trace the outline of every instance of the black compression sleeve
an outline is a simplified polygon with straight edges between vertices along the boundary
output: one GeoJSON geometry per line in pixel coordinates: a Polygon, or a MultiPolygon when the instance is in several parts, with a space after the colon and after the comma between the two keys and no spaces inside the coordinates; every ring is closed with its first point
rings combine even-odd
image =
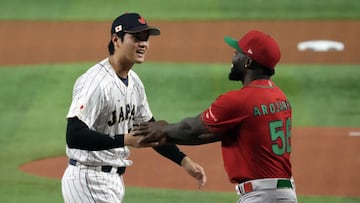
{"type": "Polygon", "coordinates": [[[124,134],[119,134],[112,137],[106,134],[100,133],[89,129],[87,125],[76,117],[72,118],[68,118],[67,121],[66,142],[69,148],[74,148],[78,149],[95,151],[104,150],[115,148],[124,147],[124,134]]]}
{"type": "Polygon", "coordinates": [[[163,145],[158,147],[154,147],[153,149],[160,154],[165,157],[171,160],[179,165],[181,165],[181,162],[186,155],[182,152],[180,150],[175,144],[170,144],[168,145],[163,145]]]}
{"type": "MultiPolygon", "coordinates": [[[[176,163],[181,166],[182,159],[187,155],[180,151],[180,149],[174,144],[167,144],[169,145],[164,145],[152,148],[154,149],[154,150],[163,156],[176,163]]],[[[149,122],[154,122],[155,120],[153,116],[150,121],[149,119],[149,122]]]]}

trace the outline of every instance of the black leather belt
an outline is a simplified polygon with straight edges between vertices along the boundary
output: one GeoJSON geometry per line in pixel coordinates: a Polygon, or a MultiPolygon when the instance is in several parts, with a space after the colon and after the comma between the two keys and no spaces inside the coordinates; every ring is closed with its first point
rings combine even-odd
{"type": "MultiPolygon", "coordinates": [[[[108,173],[111,172],[111,171],[113,167],[114,166],[109,166],[105,165],[107,166],[101,166],[101,171],[104,172],[108,173]]],[[[121,175],[125,173],[126,167],[117,167],[116,174],[117,172],[120,176],[121,175]]],[[[69,164],[73,166],[76,166],[77,164],[77,160],[71,159],[69,159],[69,164]]]]}

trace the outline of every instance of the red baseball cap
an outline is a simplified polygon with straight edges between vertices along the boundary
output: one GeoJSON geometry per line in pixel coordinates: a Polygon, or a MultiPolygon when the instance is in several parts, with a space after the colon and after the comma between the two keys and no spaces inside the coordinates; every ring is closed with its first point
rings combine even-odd
{"type": "Polygon", "coordinates": [[[256,30],[252,30],[247,33],[239,40],[232,39],[231,37],[226,36],[224,39],[225,42],[238,51],[243,53],[250,57],[254,60],[262,65],[272,69],[274,69],[277,63],[279,62],[281,55],[279,47],[277,43],[273,38],[266,34],[262,32],[256,30]]]}

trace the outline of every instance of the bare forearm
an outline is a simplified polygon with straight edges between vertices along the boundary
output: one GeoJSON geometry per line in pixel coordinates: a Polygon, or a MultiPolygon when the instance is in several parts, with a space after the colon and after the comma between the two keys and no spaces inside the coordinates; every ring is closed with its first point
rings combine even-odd
{"type": "Polygon", "coordinates": [[[209,132],[205,126],[204,126],[200,117],[200,115],[196,116],[198,117],[191,118],[187,118],[175,124],[171,124],[165,127],[164,131],[167,137],[167,141],[173,143],[184,145],[196,145],[209,143],[219,141],[220,139],[218,135],[213,134],[209,132]]]}
{"type": "Polygon", "coordinates": [[[181,145],[198,145],[211,143],[215,142],[220,141],[220,136],[213,134],[201,134],[200,136],[194,137],[191,139],[186,140],[182,139],[176,139],[169,137],[167,138],[167,142],[176,144],[181,145]]]}

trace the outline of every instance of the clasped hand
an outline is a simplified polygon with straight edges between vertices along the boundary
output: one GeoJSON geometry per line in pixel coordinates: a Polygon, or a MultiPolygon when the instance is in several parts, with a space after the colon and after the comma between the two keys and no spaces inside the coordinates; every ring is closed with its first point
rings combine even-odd
{"type": "Polygon", "coordinates": [[[166,135],[162,128],[169,124],[165,121],[161,120],[160,121],[152,122],[148,122],[142,123],[133,127],[133,130],[134,136],[143,136],[142,138],[137,141],[141,144],[144,144],[154,142],[159,142],[160,145],[165,143],[166,141],[166,135]]]}

